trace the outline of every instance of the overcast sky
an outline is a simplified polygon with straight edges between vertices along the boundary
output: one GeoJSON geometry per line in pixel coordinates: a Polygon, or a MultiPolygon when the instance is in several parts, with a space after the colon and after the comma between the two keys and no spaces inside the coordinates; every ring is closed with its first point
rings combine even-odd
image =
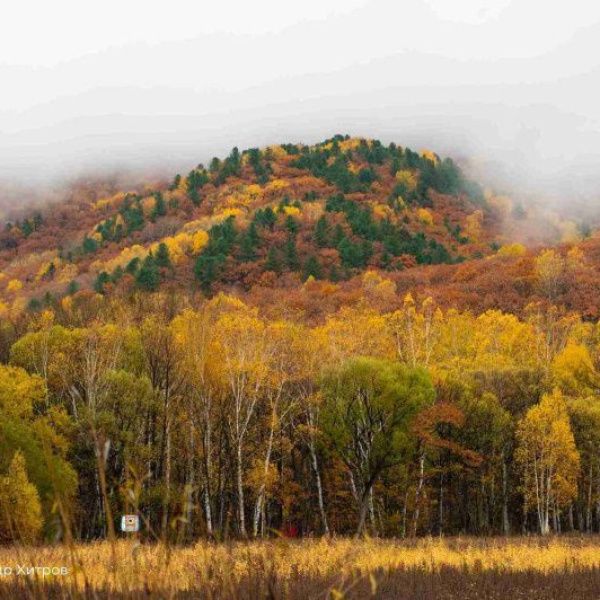
{"type": "Polygon", "coordinates": [[[595,191],[600,150],[600,1],[542,2],[538,0],[305,0],[295,3],[278,0],[158,1],[106,0],[102,2],[22,0],[3,4],[0,22],[0,177],[67,176],[98,169],[180,169],[227,151],[233,144],[244,147],[280,141],[310,142],[337,132],[373,136],[459,155],[508,180],[574,195],[595,191]]]}

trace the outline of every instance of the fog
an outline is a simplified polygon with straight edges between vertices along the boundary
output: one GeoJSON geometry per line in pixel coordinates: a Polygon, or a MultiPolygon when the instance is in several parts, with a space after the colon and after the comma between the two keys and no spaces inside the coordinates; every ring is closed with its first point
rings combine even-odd
{"type": "Polygon", "coordinates": [[[199,2],[145,3],[126,11],[110,0],[92,20],[72,2],[59,0],[31,31],[24,7],[2,9],[16,12],[0,26],[0,82],[0,181],[38,186],[88,174],[119,172],[170,174],[227,153],[234,144],[241,148],[280,142],[313,142],[338,133],[380,138],[419,149],[426,147],[456,157],[475,175],[503,190],[558,199],[565,204],[596,201],[599,187],[600,129],[600,5],[596,2],[543,3],[532,0],[457,1],[429,0],[312,1],[286,12],[283,3],[222,1],[217,7],[202,7],[199,2]]]}

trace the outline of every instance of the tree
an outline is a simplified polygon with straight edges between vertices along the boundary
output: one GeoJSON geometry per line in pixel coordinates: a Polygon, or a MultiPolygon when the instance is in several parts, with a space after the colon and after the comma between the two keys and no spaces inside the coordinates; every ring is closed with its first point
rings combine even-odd
{"type": "MultiPolygon", "coordinates": [[[[9,470],[9,479],[12,471],[15,484],[24,481],[20,474],[25,471],[19,465],[21,459],[17,459],[14,473],[9,466],[16,456],[22,455],[27,465],[27,476],[43,504],[46,513],[50,514],[52,506],[57,507],[66,526],[65,517],[69,511],[77,483],[76,473],[65,458],[70,446],[64,434],[70,427],[70,420],[60,406],[49,406],[47,402],[47,392],[42,378],[36,375],[29,375],[23,368],[0,365],[0,454],[0,470],[9,470]]],[[[62,361],[63,370],[69,369],[63,354],[62,361]]],[[[12,488],[10,481],[7,485],[9,496],[12,488]]],[[[42,360],[33,360],[34,364],[42,365],[42,360]]],[[[0,513],[5,503],[0,498],[0,513]]],[[[23,359],[29,353],[23,347],[23,359]]],[[[11,512],[8,517],[19,519],[11,512]]],[[[55,357],[49,357],[50,362],[55,363],[55,357]]],[[[35,345],[27,344],[32,351],[35,345]]],[[[40,350],[41,346],[36,344],[36,350],[40,350]]],[[[0,514],[0,519],[7,516],[0,514]]]]}
{"type": "Polygon", "coordinates": [[[524,503],[525,510],[533,507],[537,514],[539,529],[543,535],[550,532],[550,514],[552,513],[556,524],[558,520],[559,510],[570,502],[576,496],[580,458],[571,428],[566,404],[560,391],[556,390],[552,393],[544,395],[538,404],[529,409],[518,425],[516,434],[517,444],[515,459],[522,472],[524,503]]]}
{"type": "Polygon", "coordinates": [[[317,258],[313,255],[309,256],[304,265],[304,279],[308,279],[310,277],[317,279],[322,279],[322,269],[320,264],[317,258]]]}
{"type": "Polygon", "coordinates": [[[267,257],[265,264],[265,270],[274,272],[278,274],[281,270],[281,262],[277,251],[275,247],[270,247],[268,252],[267,257]]]}
{"type": "Polygon", "coordinates": [[[167,210],[165,202],[163,196],[161,192],[157,192],[154,197],[155,197],[155,202],[151,214],[150,218],[153,222],[159,217],[166,215],[167,210]]]}
{"type": "Polygon", "coordinates": [[[379,476],[388,469],[406,460],[411,443],[408,429],[418,412],[433,402],[434,390],[428,373],[421,369],[413,369],[387,361],[369,358],[355,358],[346,362],[339,368],[326,375],[323,381],[323,391],[325,398],[323,413],[323,427],[332,444],[349,470],[357,489],[358,503],[358,513],[357,536],[363,532],[372,489],[379,476]]]}
{"type": "Polygon", "coordinates": [[[227,416],[235,459],[235,492],[237,497],[239,534],[243,537],[247,537],[245,510],[244,476],[247,462],[246,449],[246,440],[254,419],[269,376],[269,359],[265,325],[251,310],[244,307],[240,310],[225,313],[216,321],[217,340],[215,348],[222,366],[221,376],[221,388],[230,400],[231,406],[227,416]]]}
{"type": "Polygon", "coordinates": [[[101,294],[105,292],[105,286],[110,283],[111,279],[110,275],[104,271],[103,271],[98,274],[93,286],[95,291],[101,294]]]}
{"type": "Polygon", "coordinates": [[[156,253],[154,257],[154,261],[157,267],[162,268],[171,268],[171,263],[170,254],[168,246],[162,241],[157,248],[156,253]]]}
{"type": "Polygon", "coordinates": [[[160,277],[157,265],[151,252],[143,261],[141,266],[136,276],[136,282],[139,287],[146,291],[155,291],[158,287],[160,281],[160,277]]]}
{"type": "Polygon", "coordinates": [[[329,225],[326,217],[323,214],[318,220],[315,227],[314,234],[314,238],[316,245],[322,248],[329,245],[329,225]]]}
{"type": "Polygon", "coordinates": [[[41,505],[37,489],[28,479],[24,455],[17,450],[12,459],[6,476],[0,478],[0,539],[13,542],[17,540],[27,543],[31,543],[37,540],[41,532],[43,522],[41,505]]]}
{"type": "Polygon", "coordinates": [[[291,235],[286,242],[284,248],[284,258],[286,265],[290,270],[294,271],[299,269],[300,263],[297,252],[295,239],[291,235]]]}
{"type": "Polygon", "coordinates": [[[82,247],[84,253],[89,254],[96,252],[98,248],[98,242],[93,238],[88,237],[86,236],[83,241],[82,247]]]}

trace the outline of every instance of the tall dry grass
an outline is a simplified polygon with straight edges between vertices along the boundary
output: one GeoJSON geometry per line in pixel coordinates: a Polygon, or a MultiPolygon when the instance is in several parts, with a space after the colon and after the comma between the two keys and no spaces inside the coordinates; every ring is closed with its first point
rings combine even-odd
{"type": "Polygon", "coordinates": [[[107,542],[77,545],[70,549],[64,546],[32,548],[0,547],[0,567],[33,566],[68,567],[68,575],[0,575],[0,598],[194,598],[211,600],[235,598],[309,599],[314,598],[421,598],[425,599],[516,598],[556,599],[600,598],[600,537],[535,538],[471,538],[421,539],[412,541],[328,539],[316,540],[282,540],[221,544],[201,542],[189,547],[169,548],[163,545],[141,545],[133,541],[119,541],[113,549],[107,542]]]}

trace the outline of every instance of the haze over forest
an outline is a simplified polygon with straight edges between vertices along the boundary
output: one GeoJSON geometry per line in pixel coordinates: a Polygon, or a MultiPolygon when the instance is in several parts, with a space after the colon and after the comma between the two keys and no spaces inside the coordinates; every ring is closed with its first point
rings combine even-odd
{"type": "MultiPolygon", "coordinates": [[[[477,177],[507,191],[561,199],[565,203],[590,204],[597,196],[597,166],[600,147],[600,108],[595,98],[600,76],[600,9],[594,2],[579,1],[541,6],[533,0],[453,3],[452,12],[439,0],[331,2],[307,4],[303,13],[289,14],[267,1],[245,10],[228,3],[220,7],[195,7],[187,2],[175,2],[167,17],[153,4],[124,8],[112,2],[87,18],[72,2],[62,1],[65,11],[50,13],[36,6],[41,21],[54,27],[33,26],[29,34],[49,43],[32,49],[12,32],[9,18],[2,26],[0,77],[4,84],[0,107],[0,178],[5,189],[3,202],[21,203],[28,194],[10,193],[11,185],[42,189],[44,184],[115,172],[165,176],[228,153],[234,145],[241,148],[286,142],[313,143],[341,131],[389,142],[398,141],[415,148],[433,148],[468,165],[477,177]]],[[[14,19],[24,18],[26,7],[14,10],[14,19]]]]}

